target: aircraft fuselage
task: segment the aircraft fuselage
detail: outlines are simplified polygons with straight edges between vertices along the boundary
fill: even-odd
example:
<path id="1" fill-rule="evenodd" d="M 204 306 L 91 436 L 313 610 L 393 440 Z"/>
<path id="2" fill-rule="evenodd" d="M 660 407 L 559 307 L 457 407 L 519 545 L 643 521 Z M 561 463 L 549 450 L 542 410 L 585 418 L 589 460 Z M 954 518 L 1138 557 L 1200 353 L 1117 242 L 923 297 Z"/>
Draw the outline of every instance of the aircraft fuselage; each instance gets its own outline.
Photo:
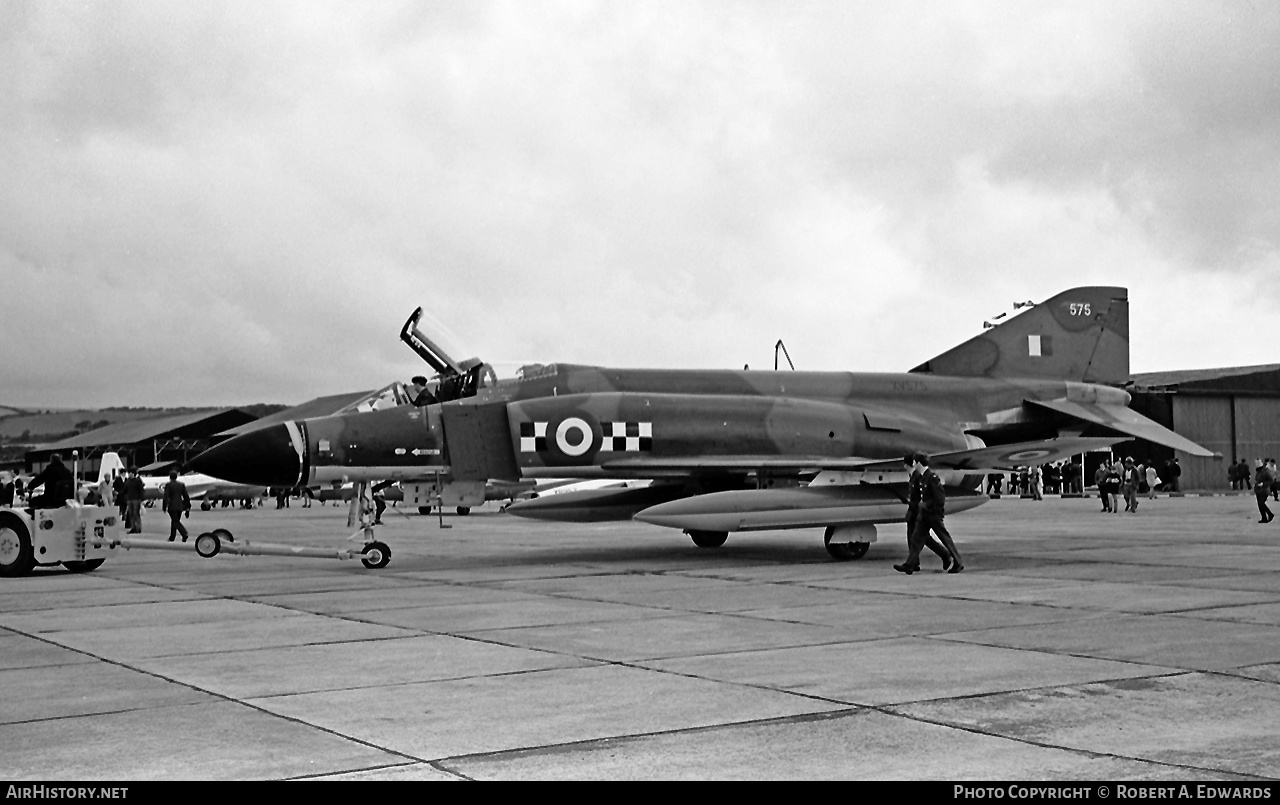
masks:
<path id="1" fill-rule="evenodd" d="M 1045 421 L 1031 418 L 1022 406 L 1025 399 L 1059 399 L 1127 405 L 1129 394 L 1111 387 L 1064 381 L 949 377 L 928 374 L 614 369 L 563 364 L 548 366 L 536 376 L 498 382 L 469 399 L 422 407 L 402 406 L 386 410 L 297 421 L 246 434 L 200 456 L 200 470 L 246 483 L 289 486 L 365 480 L 420 479 L 438 472 L 459 479 L 687 477 L 706 462 L 709 474 L 764 473 L 773 465 L 790 473 L 833 458 L 892 459 L 917 450 L 932 453 L 960 450 L 980 444 L 973 434 L 1037 429 L 1039 439 L 1055 436 Z"/>

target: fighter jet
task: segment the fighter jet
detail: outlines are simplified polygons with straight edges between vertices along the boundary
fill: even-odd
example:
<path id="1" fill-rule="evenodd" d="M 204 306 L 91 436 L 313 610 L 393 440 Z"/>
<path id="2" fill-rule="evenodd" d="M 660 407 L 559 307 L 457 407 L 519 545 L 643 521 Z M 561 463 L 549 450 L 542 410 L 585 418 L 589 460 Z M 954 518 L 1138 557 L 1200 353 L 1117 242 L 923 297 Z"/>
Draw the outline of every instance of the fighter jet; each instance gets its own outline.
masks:
<path id="1" fill-rule="evenodd" d="M 978 492 L 985 471 L 1050 462 L 1138 437 L 1201 457 L 1211 452 L 1129 409 L 1128 298 L 1124 287 L 1085 287 L 1068 290 L 1005 320 L 905 373 L 635 369 L 556 364 L 529 367 L 516 379 L 498 380 L 470 366 L 464 393 L 433 404 L 283 423 L 234 438 L 196 457 L 191 468 L 238 482 L 290 486 L 346 478 L 420 478 L 434 474 L 451 485 L 549 477 L 652 479 L 649 485 L 588 490 L 516 502 L 507 511 L 524 517 L 571 522 L 633 519 L 683 530 L 702 548 L 722 545 L 731 531 L 825 527 L 825 547 L 836 559 L 860 558 L 875 539 L 875 524 L 902 522 L 906 509 L 905 455 L 922 450 L 948 486 L 948 512 L 964 511 L 988 500 Z"/>

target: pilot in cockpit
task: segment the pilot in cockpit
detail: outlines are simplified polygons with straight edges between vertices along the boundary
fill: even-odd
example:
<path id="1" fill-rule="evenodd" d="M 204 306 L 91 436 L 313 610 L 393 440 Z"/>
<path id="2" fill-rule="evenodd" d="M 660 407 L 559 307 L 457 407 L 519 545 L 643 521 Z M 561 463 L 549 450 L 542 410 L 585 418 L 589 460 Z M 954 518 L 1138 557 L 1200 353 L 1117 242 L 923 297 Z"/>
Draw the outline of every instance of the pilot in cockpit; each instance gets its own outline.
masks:
<path id="1" fill-rule="evenodd" d="M 427 378 L 423 376 L 416 376 L 411 379 L 411 383 L 407 390 L 408 398 L 413 405 L 420 407 L 438 402 L 435 395 L 429 390 Z"/>

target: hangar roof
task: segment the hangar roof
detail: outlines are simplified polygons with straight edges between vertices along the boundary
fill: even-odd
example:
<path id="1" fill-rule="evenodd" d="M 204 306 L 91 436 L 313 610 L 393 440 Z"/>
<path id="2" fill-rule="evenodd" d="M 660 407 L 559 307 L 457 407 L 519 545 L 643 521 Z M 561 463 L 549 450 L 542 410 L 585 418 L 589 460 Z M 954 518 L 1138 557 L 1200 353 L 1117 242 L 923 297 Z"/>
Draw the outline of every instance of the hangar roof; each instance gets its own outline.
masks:
<path id="1" fill-rule="evenodd" d="M 38 446 L 35 451 L 41 452 L 113 445 L 132 444 L 168 436 L 180 435 L 178 431 L 186 431 L 188 436 L 206 436 L 231 424 L 237 424 L 252 420 L 252 415 L 239 409 L 226 408 L 222 409 L 206 409 L 188 413 L 112 424 L 52 443 Z"/>
<path id="2" fill-rule="evenodd" d="M 1280 395 L 1280 363 L 1252 366 L 1170 371 L 1139 374 L 1131 376 L 1133 385 L 1132 390 L 1138 392 L 1166 392 L 1181 391 Z"/>
<path id="3" fill-rule="evenodd" d="M 299 405 L 235 427 L 217 434 L 221 436 L 233 436 L 256 430 L 260 427 L 294 420 L 333 415 L 348 405 L 368 396 L 373 391 L 362 391 L 319 397 Z"/>

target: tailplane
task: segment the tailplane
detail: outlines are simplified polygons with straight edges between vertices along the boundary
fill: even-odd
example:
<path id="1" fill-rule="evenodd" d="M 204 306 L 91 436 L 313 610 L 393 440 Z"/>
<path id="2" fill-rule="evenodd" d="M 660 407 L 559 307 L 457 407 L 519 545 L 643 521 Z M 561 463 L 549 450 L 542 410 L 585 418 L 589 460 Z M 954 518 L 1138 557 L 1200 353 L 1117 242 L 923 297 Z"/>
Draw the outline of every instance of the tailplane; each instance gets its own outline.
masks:
<path id="1" fill-rule="evenodd" d="M 1128 289 L 1115 287 L 1083 287 L 1065 291 L 916 367 L 912 372 L 960 376 L 1011 377 L 1066 380 L 1120 386 L 1129 381 Z"/>

